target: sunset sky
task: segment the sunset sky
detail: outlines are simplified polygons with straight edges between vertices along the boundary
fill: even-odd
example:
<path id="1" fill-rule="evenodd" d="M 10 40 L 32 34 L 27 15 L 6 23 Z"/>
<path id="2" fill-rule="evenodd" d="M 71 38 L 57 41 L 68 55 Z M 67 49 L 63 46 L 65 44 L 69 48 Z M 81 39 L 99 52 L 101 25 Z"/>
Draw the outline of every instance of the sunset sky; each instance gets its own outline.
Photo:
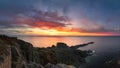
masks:
<path id="1" fill-rule="evenodd" d="M 0 0 L 0 34 L 15 35 L 35 36 L 117 36 L 119 35 L 120 37 L 120 0 Z"/>

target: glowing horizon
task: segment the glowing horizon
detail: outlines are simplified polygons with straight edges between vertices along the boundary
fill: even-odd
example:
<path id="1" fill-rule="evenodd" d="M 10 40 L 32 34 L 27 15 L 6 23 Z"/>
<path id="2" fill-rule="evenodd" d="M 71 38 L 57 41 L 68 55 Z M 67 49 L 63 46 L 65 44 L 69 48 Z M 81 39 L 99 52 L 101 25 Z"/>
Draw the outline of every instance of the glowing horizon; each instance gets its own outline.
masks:
<path id="1" fill-rule="evenodd" d="M 27 32 L 27 33 L 25 33 L 25 35 L 36 35 L 36 36 L 117 36 L 116 34 L 113 33 L 89 33 L 89 32 L 79 32 L 79 31 L 65 31 L 65 30 L 62 31 L 62 30 L 60 31 L 55 29 L 47 29 L 47 30 L 43 30 L 39 28 L 34 28 L 29 30 L 31 30 L 31 32 Z M 118 36 L 119 36 L 119 35 Z"/>
<path id="2" fill-rule="evenodd" d="M 92 1 L 86 0 L 76 0 L 78 1 L 72 0 L 67 0 L 63 2 L 63 0 L 36 0 L 28 2 L 27 0 L 23 0 L 17 1 L 13 0 L 9 1 L 10 0 L 3 1 L 5 0 L 0 0 L 0 34 L 15 35 L 36 35 L 46 36 L 44 35 L 51 36 L 120 36 L 120 10 L 120 5 L 118 1 L 112 0 L 97 0 L 99 1 L 93 0 Z M 14 4 L 15 3 L 17 4 Z"/>

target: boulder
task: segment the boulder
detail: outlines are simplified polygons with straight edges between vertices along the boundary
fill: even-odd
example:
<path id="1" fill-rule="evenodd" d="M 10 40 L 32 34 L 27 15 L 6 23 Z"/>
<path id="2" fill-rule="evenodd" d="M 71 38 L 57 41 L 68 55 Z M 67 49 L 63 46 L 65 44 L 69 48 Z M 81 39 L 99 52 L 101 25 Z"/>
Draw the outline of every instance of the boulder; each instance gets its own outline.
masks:
<path id="1" fill-rule="evenodd" d="M 67 44 L 60 42 L 58 42 L 56 46 L 58 48 L 68 48 Z"/>
<path id="2" fill-rule="evenodd" d="M 45 65 L 45 68 L 60 68 L 58 66 L 50 63 L 49 63 Z"/>
<path id="3" fill-rule="evenodd" d="M 77 68 L 75 66 L 63 64 L 60 63 L 56 65 L 60 68 Z"/>

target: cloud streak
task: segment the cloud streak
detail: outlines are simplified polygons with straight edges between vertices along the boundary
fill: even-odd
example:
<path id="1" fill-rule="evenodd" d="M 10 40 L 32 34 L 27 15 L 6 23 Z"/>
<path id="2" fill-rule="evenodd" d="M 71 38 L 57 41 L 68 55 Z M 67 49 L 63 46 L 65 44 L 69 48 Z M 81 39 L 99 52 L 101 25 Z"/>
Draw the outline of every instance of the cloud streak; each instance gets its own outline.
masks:
<path id="1" fill-rule="evenodd" d="M 35 10 L 29 13 L 23 14 L 19 14 L 14 18 L 15 20 L 15 24 L 19 24 L 17 25 L 21 24 L 25 24 L 33 27 L 44 28 L 50 29 L 53 28 L 58 28 L 67 27 L 65 26 L 70 25 L 69 20 L 70 19 L 66 16 L 60 15 L 59 14 L 57 11 L 51 12 L 36 11 Z"/>
<path id="2" fill-rule="evenodd" d="M 87 0 L 63 0 L 29 0 L 29 2 L 26 0 L 17 1 L 15 0 L 0 0 L 0 29 L 1 33 L 8 34 L 34 34 L 36 33 L 37 35 L 37 30 L 41 33 L 42 33 L 42 31 L 46 34 L 47 30 L 49 32 L 53 31 L 60 32 L 60 34 L 63 33 L 69 32 L 69 34 L 73 32 L 75 32 L 80 35 L 82 33 L 102 34 L 108 35 L 111 34 L 116 35 L 120 35 L 120 18 L 119 20 L 120 14 L 120 5 L 118 0 L 102 0 L 98 1 L 94 0 L 91 1 Z M 38 29 L 36 29 L 37 27 Z"/>

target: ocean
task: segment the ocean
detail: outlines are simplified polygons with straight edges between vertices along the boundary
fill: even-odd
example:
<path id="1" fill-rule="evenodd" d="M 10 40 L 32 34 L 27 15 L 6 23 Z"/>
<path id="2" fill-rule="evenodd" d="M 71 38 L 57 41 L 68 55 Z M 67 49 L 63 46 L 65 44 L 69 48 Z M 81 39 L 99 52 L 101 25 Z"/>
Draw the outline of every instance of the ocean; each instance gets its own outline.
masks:
<path id="1" fill-rule="evenodd" d="M 116 36 L 112 37 L 114 36 L 100 37 L 20 37 L 22 36 L 18 37 L 18 38 L 31 43 L 35 46 L 33 47 L 49 47 L 53 45 L 56 45 L 57 42 L 63 42 L 70 46 L 74 46 L 79 44 L 83 44 L 89 42 L 96 42 L 93 44 L 91 44 L 87 46 L 79 48 L 79 49 L 84 50 L 93 50 L 95 51 L 94 55 L 90 56 L 86 58 L 87 63 L 81 65 L 80 67 L 83 68 L 99 68 L 102 64 L 107 62 L 113 59 L 119 58 L 118 57 L 120 54 L 120 36 Z"/>

